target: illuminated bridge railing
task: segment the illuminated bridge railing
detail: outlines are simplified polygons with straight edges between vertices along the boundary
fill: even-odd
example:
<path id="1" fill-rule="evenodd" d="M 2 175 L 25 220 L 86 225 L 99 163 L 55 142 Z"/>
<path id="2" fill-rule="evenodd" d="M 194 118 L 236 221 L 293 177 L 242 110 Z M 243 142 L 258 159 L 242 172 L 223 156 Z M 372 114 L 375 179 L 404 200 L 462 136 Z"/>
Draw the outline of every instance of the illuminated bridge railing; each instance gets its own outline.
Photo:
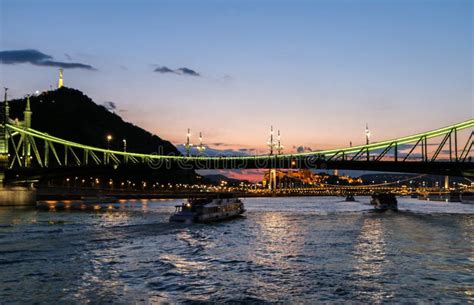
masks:
<path id="1" fill-rule="evenodd" d="M 256 162 L 270 159 L 287 161 L 285 165 L 292 160 L 300 160 L 310 158 L 323 159 L 327 161 L 385 161 L 389 160 L 397 162 L 409 161 L 417 147 L 421 149 L 421 160 L 425 162 L 439 161 L 445 146 L 449 145 L 448 161 L 465 162 L 469 159 L 469 155 L 473 145 L 473 131 L 470 132 L 466 144 L 458 145 L 458 131 L 474 127 L 474 118 L 466 121 L 430 131 L 399 138 L 351 147 L 295 154 L 265 155 L 232 157 L 206 156 L 181 156 L 149 154 L 119 151 L 85 145 L 62 139 L 30 128 L 26 128 L 7 123 L 6 128 L 9 139 L 10 152 L 9 157 L 9 168 L 23 167 L 78 166 L 105 165 L 135 164 L 148 163 L 155 161 L 178 161 L 199 163 L 207 161 L 212 162 L 233 161 L 237 162 L 248 161 Z M 434 152 L 429 155 L 427 139 L 442 137 L 441 142 Z M 412 144 L 411 148 L 402 147 L 409 153 L 401 153 L 401 145 Z"/>

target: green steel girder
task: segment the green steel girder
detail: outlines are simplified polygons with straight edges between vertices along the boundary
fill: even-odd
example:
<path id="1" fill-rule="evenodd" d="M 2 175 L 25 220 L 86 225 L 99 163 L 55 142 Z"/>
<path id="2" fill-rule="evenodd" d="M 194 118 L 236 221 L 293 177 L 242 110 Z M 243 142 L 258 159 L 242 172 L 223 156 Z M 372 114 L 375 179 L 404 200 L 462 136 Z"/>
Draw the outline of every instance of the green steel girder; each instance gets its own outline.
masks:
<path id="1" fill-rule="evenodd" d="M 96 162 L 100 164 L 100 159 L 93 153 L 100 153 L 111 156 L 114 163 L 120 163 L 118 156 L 123 156 L 132 161 L 145 160 L 163 159 L 192 161 L 199 160 L 218 160 L 223 157 L 213 156 L 215 157 L 189 156 L 175 156 L 137 153 L 111 150 L 81 144 L 66 140 L 43 133 L 30 128 L 26 129 L 22 127 L 9 124 L 6 125 L 11 135 L 16 134 L 38 138 L 51 143 L 50 147 L 53 148 L 53 143 L 65 146 L 71 149 L 76 148 L 88 151 Z M 317 156 L 330 157 L 339 154 L 344 154 L 344 155 L 376 150 L 385 149 L 395 143 L 396 145 L 405 144 L 416 142 L 423 138 L 427 139 L 436 137 L 450 133 L 453 129 L 458 130 L 469 128 L 474 126 L 474 119 L 470 119 L 456 124 L 430 131 L 400 138 L 377 142 L 371 144 L 313 152 L 293 154 L 280 154 L 273 157 L 280 159 L 298 157 L 306 157 Z M 225 157 L 228 160 L 246 160 L 267 159 L 269 155 L 261 155 L 257 156 Z"/>
<path id="2" fill-rule="evenodd" d="M 474 131 L 473 130 L 470 134 L 470 135 L 466 144 L 463 149 L 459 157 L 459 160 L 464 161 L 465 161 L 468 156 L 471 149 L 473 145 L 473 141 L 472 140 L 474 133 Z"/>

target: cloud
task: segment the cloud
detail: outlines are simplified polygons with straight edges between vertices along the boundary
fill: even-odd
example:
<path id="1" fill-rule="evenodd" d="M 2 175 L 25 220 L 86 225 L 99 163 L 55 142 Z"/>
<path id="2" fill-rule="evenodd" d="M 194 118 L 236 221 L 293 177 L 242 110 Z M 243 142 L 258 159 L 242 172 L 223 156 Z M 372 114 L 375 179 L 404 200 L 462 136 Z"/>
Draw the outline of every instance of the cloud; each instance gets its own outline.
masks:
<path id="1" fill-rule="evenodd" d="M 1 51 L 0 54 L 0 61 L 5 64 L 30 63 L 34 63 L 46 60 L 51 60 L 52 58 L 51 56 L 47 55 L 36 50 L 28 49 L 27 50 L 23 50 Z"/>
<path id="2" fill-rule="evenodd" d="M 104 101 L 102 105 L 108 110 L 111 112 L 114 112 L 117 108 L 116 104 L 114 102 L 110 101 Z"/>
<path id="3" fill-rule="evenodd" d="M 76 68 L 90 70 L 96 70 L 96 69 L 89 65 L 80 63 L 70 63 L 54 61 L 46 60 L 48 61 L 44 61 L 38 62 L 33 64 L 40 66 L 61 67 L 59 68 L 69 69 Z"/>
<path id="4" fill-rule="evenodd" d="M 200 74 L 193 70 L 188 68 L 182 67 L 184 68 L 180 68 L 174 71 L 177 72 L 179 74 L 183 74 L 193 76 L 200 76 Z"/>
<path id="5" fill-rule="evenodd" d="M 167 73 L 171 73 L 179 75 L 199 76 L 201 75 L 197 72 L 191 69 L 184 67 L 177 69 L 174 70 L 169 68 L 165 66 L 159 66 L 155 68 L 154 71 L 155 72 L 166 74 Z"/>
<path id="6" fill-rule="evenodd" d="M 248 155 L 250 154 L 245 151 L 241 151 L 240 149 L 235 150 L 233 149 L 216 149 L 206 146 L 206 149 L 202 155 L 211 157 L 218 156 L 228 156 L 226 157 L 235 156 L 250 156 Z M 186 154 L 186 149 L 184 145 L 185 144 L 180 144 L 176 145 L 176 147 L 182 154 Z M 190 150 L 191 155 L 198 155 L 199 152 L 198 152 L 196 147 L 192 147 Z"/>
<path id="7" fill-rule="evenodd" d="M 175 71 L 174 71 L 169 68 L 165 66 L 158 66 L 160 67 L 155 68 L 154 72 L 165 73 L 175 73 Z"/>
<path id="8" fill-rule="evenodd" d="M 106 101 L 102 103 L 102 106 L 108 110 L 109 112 L 114 113 L 118 112 L 119 113 L 125 113 L 129 111 L 125 109 L 123 109 L 118 107 L 116 103 L 111 101 Z"/>
<path id="9" fill-rule="evenodd" d="M 27 63 L 38 66 L 60 67 L 66 69 L 71 69 L 75 68 L 89 70 L 97 70 L 90 65 L 80 63 L 55 61 L 52 56 L 43 53 L 37 50 L 31 49 L 25 49 L 23 50 L 18 50 L 0 51 L 0 63 L 13 65 L 16 64 Z"/>
<path id="10" fill-rule="evenodd" d="M 312 152 L 313 151 L 310 147 L 304 146 L 299 146 L 297 147 L 295 146 L 292 148 L 296 149 L 296 152 L 299 153 Z"/>
<path id="11" fill-rule="evenodd" d="M 215 142 L 213 143 L 209 143 L 210 146 L 220 146 L 225 147 L 223 146 L 228 147 L 237 147 L 235 146 L 240 147 L 245 145 L 239 144 L 226 143 L 220 142 Z"/>
<path id="12" fill-rule="evenodd" d="M 232 179 L 245 180 L 251 181 L 254 182 L 258 182 L 262 181 L 263 176 L 267 171 L 268 170 L 256 169 L 242 169 L 240 170 L 220 170 L 218 171 L 219 173 L 228 177 Z"/>

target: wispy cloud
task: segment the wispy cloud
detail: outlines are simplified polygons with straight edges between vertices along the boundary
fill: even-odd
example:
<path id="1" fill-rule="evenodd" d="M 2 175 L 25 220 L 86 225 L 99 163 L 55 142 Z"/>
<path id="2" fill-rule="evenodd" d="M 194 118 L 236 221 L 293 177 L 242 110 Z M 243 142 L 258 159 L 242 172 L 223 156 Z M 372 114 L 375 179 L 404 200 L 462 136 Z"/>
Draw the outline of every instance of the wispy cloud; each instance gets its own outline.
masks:
<path id="1" fill-rule="evenodd" d="M 89 70 L 97 70 L 90 65 L 81 63 L 55 61 L 52 56 L 43 53 L 37 50 L 31 49 L 25 49 L 23 50 L 16 50 L 0 51 L 0 63 L 13 65 L 16 64 L 28 63 L 33 65 L 40 66 L 58 67 L 66 69 L 71 69 L 75 68 Z"/>
<path id="2" fill-rule="evenodd" d="M 105 107 L 105 108 L 111 112 L 113 112 L 117 109 L 117 105 L 114 102 L 110 101 L 106 101 L 101 104 Z"/>
<path id="3" fill-rule="evenodd" d="M 200 76 L 200 74 L 193 70 L 185 67 L 181 67 L 183 68 L 180 68 L 174 71 L 177 72 L 179 74 L 181 74 L 193 76 Z"/>
<path id="4" fill-rule="evenodd" d="M 248 151 L 239 149 L 217 149 L 206 146 L 206 149 L 203 154 L 205 156 L 246 156 L 250 155 Z M 176 145 L 176 147 L 180 152 L 184 154 L 186 153 L 186 149 L 184 144 L 180 144 Z M 199 153 L 196 147 L 192 147 L 190 151 L 191 155 L 198 155 Z"/>
<path id="5" fill-rule="evenodd" d="M 294 148 L 298 154 L 299 153 L 311 152 L 314 150 L 310 147 L 306 146 L 293 146 L 293 150 Z"/>
<path id="6" fill-rule="evenodd" d="M 124 113 L 128 111 L 125 109 L 119 108 L 117 104 L 115 102 L 111 101 L 106 101 L 102 103 L 102 106 L 108 110 L 109 112 L 116 113 Z"/>
<path id="7" fill-rule="evenodd" d="M 165 66 L 161 66 L 156 68 L 155 68 L 154 72 L 165 73 L 175 73 L 175 71 Z"/>
<path id="8" fill-rule="evenodd" d="M 166 74 L 167 73 L 171 73 L 179 75 L 199 76 L 201 75 L 197 72 L 191 69 L 184 67 L 176 69 L 171 69 L 165 66 L 159 66 L 154 69 L 154 72 Z"/>
<path id="9" fill-rule="evenodd" d="M 261 169 L 243 169 L 239 170 L 220 170 L 218 171 L 219 173 L 228 177 L 232 179 L 245 180 L 253 181 L 254 182 L 258 182 L 262 180 L 264 173 L 268 171 L 267 170 Z"/>

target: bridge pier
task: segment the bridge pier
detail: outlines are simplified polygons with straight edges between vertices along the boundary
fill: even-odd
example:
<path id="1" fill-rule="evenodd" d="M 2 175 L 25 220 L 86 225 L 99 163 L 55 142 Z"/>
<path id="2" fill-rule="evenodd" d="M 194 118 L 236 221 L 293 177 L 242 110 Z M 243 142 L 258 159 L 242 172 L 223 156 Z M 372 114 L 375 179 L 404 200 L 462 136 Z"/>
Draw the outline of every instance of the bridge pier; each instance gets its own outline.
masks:
<path id="1" fill-rule="evenodd" d="M 6 126 L 9 119 L 9 108 L 7 92 L 8 88 L 5 88 L 5 92 L 3 105 L 0 108 L 0 206 L 27 206 L 36 205 L 36 190 L 31 188 L 23 187 L 8 187 L 4 185 L 5 181 L 5 174 L 9 167 L 9 138 Z M 30 162 L 31 147 L 29 145 L 29 141 L 25 140 L 25 144 L 23 154 L 25 157 L 25 166 L 29 166 Z M 27 104 L 27 108 L 24 113 L 27 128 L 31 127 L 31 111 L 28 96 Z"/>
<path id="2" fill-rule="evenodd" d="M 15 186 L 16 187 L 8 187 L 2 186 L 0 189 L 0 207 L 7 206 L 36 206 L 36 190 L 31 188 Z"/>
<path id="3" fill-rule="evenodd" d="M 444 181 L 444 189 L 448 190 L 449 188 L 449 177 L 450 176 L 446 175 Z"/>
<path id="4" fill-rule="evenodd" d="M 277 184 L 276 173 L 276 169 L 270 169 L 269 177 L 269 181 L 268 185 L 270 190 L 274 192 L 276 192 Z"/>

